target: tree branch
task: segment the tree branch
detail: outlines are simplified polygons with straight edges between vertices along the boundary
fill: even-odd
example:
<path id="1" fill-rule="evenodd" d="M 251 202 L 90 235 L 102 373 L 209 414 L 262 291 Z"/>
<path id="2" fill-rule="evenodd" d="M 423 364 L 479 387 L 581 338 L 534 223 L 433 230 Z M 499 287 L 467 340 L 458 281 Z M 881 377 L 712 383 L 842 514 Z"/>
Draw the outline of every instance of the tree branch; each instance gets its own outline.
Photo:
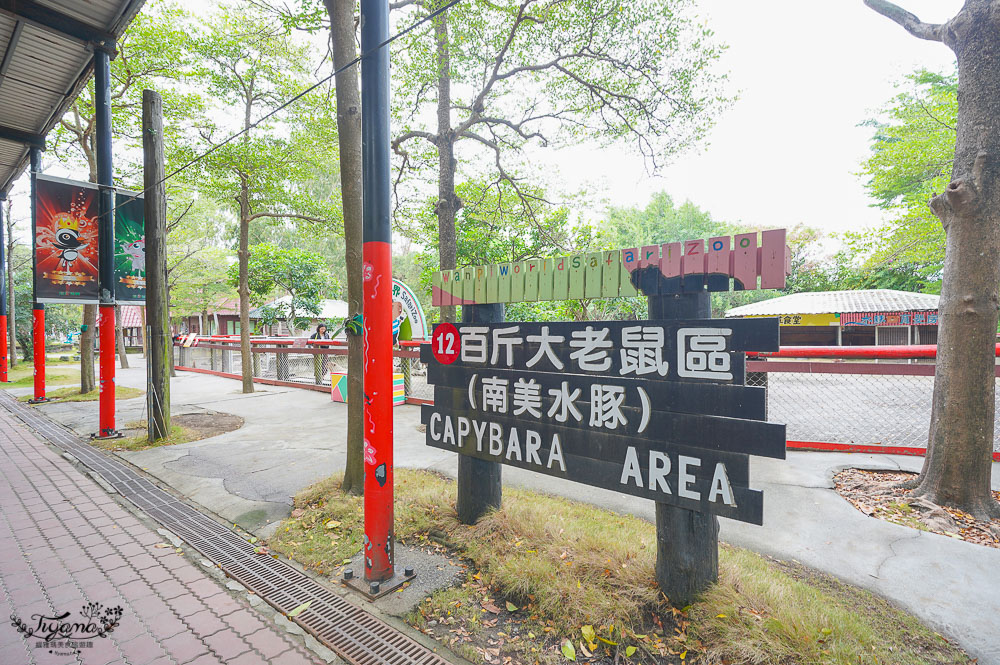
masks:
<path id="1" fill-rule="evenodd" d="M 251 215 L 247 218 L 247 223 L 259 218 L 288 219 L 295 219 L 317 223 L 321 223 L 329 221 L 327 218 L 317 217 L 291 213 L 258 212 Z"/>
<path id="2" fill-rule="evenodd" d="M 944 26 L 939 24 L 930 24 L 922 22 L 917 16 L 886 0 L 864 0 L 864 4 L 873 10 L 897 23 L 913 36 L 927 40 L 944 42 Z"/>

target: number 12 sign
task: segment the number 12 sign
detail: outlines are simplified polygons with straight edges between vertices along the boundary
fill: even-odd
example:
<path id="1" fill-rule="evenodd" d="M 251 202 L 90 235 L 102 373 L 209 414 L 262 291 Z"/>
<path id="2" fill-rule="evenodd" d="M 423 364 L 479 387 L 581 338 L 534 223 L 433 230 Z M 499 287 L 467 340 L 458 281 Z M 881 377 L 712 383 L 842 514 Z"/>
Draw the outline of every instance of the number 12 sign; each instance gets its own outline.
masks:
<path id="1" fill-rule="evenodd" d="M 436 360 L 442 364 L 449 365 L 455 362 L 459 356 L 461 348 L 461 338 L 456 326 L 450 323 L 444 323 L 435 327 L 432 337 L 431 344 L 433 354 Z"/>

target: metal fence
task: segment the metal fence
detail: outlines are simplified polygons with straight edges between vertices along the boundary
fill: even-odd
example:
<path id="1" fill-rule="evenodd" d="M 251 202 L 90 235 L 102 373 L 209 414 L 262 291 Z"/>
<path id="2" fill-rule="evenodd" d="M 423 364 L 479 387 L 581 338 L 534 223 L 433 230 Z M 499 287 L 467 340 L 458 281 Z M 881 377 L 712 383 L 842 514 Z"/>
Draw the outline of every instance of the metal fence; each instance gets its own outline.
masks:
<path id="1" fill-rule="evenodd" d="M 337 375 L 347 375 L 347 344 L 339 340 L 319 341 L 282 338 L 276 339 L 260 338 L 251 341 L 252 374 L 256 382 L 275 385 L 287 385 L 329 392 Z M 195 345 L 185 346 L 181 343 L 175 344 L 175 364 L 180 369 L 188 369 L 237 378 L 242 376 L 242 358 L 238 338 L 215 337 L 199 339 Z M 426 382 L 426 368 L 419 360 L 419 344 L 406 344 L 393 350 L 395 372 L 402 374 L 407 400 L 413 403 L 433 400 L 433 390 Z"/>
<path id="2" fill-rule="evenodd" d="M 921 448 L 926 446 L 931 411 L 934 365 L 926 350 L 919 364 L 906 359 L 906 346 L 879 349 L 882 359 L 857 362 L 829 357 L 848 350 L 832 347 L 823 360 L 797 358 L 795 347 L 782 349 L 781 358 L 747 359 L 747 384 L 768 387 L 768 420 L 786 424 L 789 446 L 816 442 L 860 446 Z M 255 339 L 252 344 L 253 376 L 260 382 L 330 391 L 332 376 L 347 373 L 346 345 L 342 342 L 312 342 L 284 339 Z M 189 348 L 175 348 L 175 361 L 179 367 L 238 377 L 243 373 L 238 339 L 212 338 Z M 408 403 L 432 402 L 433 390 L 426 381 L 426 368 L 419 360 L 419 345 L 407 343 L 394 351 L 395 371 L 402 374 Z M 1000 427 L 994 425 L 994 451 L 1000 451 Z M 1000 390 L 996 410 L 1000 414 Z"/>

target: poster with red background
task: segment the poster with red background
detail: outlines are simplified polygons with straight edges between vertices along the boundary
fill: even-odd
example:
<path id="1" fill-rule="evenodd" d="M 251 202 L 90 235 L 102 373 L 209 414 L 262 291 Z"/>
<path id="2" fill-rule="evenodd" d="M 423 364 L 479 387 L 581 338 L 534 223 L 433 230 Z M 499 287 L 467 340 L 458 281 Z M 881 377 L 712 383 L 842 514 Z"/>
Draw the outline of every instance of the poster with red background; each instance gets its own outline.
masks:
<path id="1" fill-rule="evenodd" d="M 37 175 L 36 186 L 34 242 L 34 270 L 36 301 L 41 302 L 98 303 L 98 188 L 94 185 L 47 176 Z"/>

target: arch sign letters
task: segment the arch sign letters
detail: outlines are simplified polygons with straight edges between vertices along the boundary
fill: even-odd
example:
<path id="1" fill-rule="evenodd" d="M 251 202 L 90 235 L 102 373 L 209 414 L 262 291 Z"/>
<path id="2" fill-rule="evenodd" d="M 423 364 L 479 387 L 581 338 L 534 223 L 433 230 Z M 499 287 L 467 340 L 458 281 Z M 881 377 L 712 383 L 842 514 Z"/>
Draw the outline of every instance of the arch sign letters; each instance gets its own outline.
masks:
<path id="1" fill-rule="evenodd" d="M 460 269 L 435 272 L 432 277 L 432 302 L 434 306 L 501 303 L 665 295 L 697 292 L 783 288 L 790 269 L 790 251 L 786 244 L 786 230 L 777 229 L 750 233 L 631 248 L 491 265 L 465 267 Z"/>

